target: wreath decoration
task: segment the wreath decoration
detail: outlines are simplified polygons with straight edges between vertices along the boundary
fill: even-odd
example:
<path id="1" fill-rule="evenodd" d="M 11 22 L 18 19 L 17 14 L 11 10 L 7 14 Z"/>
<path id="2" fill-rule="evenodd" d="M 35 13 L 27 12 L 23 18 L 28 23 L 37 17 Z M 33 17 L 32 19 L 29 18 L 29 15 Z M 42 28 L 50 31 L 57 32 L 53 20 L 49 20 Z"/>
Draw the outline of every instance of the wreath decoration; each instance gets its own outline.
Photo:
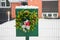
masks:
<path id="1" fill-rule="evenodd" d="M 31 12 L 28 10 L 22 10 L 18 12 L 16 18 L 16 28 L 22 30 L 23 32 L 27 32 L 32 31 L 35 29 L 35 26 L 38 21 L 37 12 L 35 11 Z"/>

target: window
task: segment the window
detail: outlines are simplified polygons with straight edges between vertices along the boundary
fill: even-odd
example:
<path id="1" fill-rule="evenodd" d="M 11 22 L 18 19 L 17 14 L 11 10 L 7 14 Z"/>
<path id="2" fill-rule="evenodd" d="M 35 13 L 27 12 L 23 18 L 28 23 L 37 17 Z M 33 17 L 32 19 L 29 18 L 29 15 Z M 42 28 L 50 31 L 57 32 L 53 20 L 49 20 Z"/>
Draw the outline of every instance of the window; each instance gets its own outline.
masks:
<path id="1" fill-rule="evenodd" d="M 24 5 L 28 5 L 28 3 L 27 2 L 23 2 L 20 4 Z"/>
<path id="2" fill-rule="evenodd" d="M 48 14 L 49 17 L 53 16 L 51 15 L 53 14 Z"/>
<path id="3" fill-rule="evenodd" d="M 1 6 L 5 6 L 5 2 L 1 2 Z"/>
<path id="4" fill-rule="evenodd" d="M 8 0 L 6 0 L 6 6 L 10 6 L 10 4 Z"/>
<path id="5" fill-rule="evenodd" d="M 53 14 L 54 17 L 57 17 L 57 14 Z"/>
<path id="6" fill-rule="evenodd" d="M 46 14 L 43 14 L 44 17 L 46 17 Z"/>
<path id="7" fill-rule="evenodd" d="M 10 7 L 10 4 L 8 0 L 1 0 L 0 5 L 0 7 Z"/>

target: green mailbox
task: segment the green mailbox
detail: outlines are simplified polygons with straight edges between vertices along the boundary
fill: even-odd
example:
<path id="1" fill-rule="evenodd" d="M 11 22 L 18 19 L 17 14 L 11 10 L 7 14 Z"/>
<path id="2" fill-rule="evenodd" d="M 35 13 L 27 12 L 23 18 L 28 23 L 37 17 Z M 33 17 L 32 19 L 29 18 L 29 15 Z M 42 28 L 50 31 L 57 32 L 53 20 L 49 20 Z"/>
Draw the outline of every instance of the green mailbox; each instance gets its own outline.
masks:
<path id="1" fill-rule="evenodd" d="M 17 6 L 16 9 L 16 35 L 17 37 L 22 36 L 26 36 L 26 40 L 29 40 L 29 36 L 38 36 L 38 7 L 34 6 Z"/>

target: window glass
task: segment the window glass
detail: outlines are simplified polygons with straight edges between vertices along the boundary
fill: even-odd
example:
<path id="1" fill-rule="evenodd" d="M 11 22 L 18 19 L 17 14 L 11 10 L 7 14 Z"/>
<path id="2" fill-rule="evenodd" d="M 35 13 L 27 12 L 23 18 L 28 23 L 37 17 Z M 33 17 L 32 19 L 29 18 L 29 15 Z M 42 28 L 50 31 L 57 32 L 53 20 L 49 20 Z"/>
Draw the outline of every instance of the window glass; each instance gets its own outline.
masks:
<path id="1" fill-rule="evenodd" d="M 8 0 L 6 0 L 6 6 L 10 6 L 10 4 Z"/>
<path id="2" fill-rule="evenodd" d="M 1 2 L 1 6 L 5 6 L 5 2 Z"/>
<path id="3" fill-rule="evenodd" d="M 28 5 L 28 3 L 27 2 L 23 2 L 20 4 L 24 5 Z"/>
<path id="4" fill-rule="evenodd" d="M 54 17 L 57 17 L 57 14 L 53 14 Z"/>
<path id="5" fill-rule="evenodd" d="M 44 18 L 46 15 L 47 14 L 43 14 Z"/>
<path id="6" fill-rule="evenodd" d="M 48 14 L 49 17 L 53 16 L 51 15 L 53 14 Z"/>

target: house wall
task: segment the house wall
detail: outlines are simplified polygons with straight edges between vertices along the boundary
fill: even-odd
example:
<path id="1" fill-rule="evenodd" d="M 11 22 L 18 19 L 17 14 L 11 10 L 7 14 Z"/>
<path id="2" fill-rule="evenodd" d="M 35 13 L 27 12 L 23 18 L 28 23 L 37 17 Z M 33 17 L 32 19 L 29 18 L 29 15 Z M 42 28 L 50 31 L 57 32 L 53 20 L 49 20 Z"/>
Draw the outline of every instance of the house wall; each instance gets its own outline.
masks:
<path id="1" fill-rule="evenodd" d="M 39 7 L 38 12 L 38 17 L 41 18 L 42 18 L 42 0 L 28 0 L 28 5 L 31 6 L 31 5 L 34 6 L 38 6 Z"/>
<path id="2" fill-rule="evenodd" d="M 12 16 L 10 17 L 15 18 L 16 17 L 15 14 L 15 8 L 16 6 L 20 6 L 21 5 L 20 2 L 14 2 L 12 3 L 11 4 L 11 14 Z"/>
<path id="3" fill-rule="evenodd" d="M 28 0 L 28 6 L 32 6 L 30 5 L 34 6 L 38 6 L 39 7 L 38 12 L 38 17 L 41 18 L 42 18 L 42 1 L 47 1 L 45 0 Z M 12 14 L 11 12 L 12 18 L 15 18 L 15 8 L 16 6 L 20 6 L 22 4 L 18 2 L 13 3 L 15 2 L 11 3 L 11 10 Z M 60 17 L 60 10 L 59 12 L 60 8 L 59 5 L 60 7 L 60 0 L 58 0 L 58 13 L 58 17 Z M 54 1 L 55 0 L 53 0 L 53 1 Z M 56 1 L 57 1 L 57 0 L 56 0 Z"/>
<path id="4" fill-rule="evenodd" d="M 60 19 L 60 0 L 58 0 L 58 16 Z"/>

